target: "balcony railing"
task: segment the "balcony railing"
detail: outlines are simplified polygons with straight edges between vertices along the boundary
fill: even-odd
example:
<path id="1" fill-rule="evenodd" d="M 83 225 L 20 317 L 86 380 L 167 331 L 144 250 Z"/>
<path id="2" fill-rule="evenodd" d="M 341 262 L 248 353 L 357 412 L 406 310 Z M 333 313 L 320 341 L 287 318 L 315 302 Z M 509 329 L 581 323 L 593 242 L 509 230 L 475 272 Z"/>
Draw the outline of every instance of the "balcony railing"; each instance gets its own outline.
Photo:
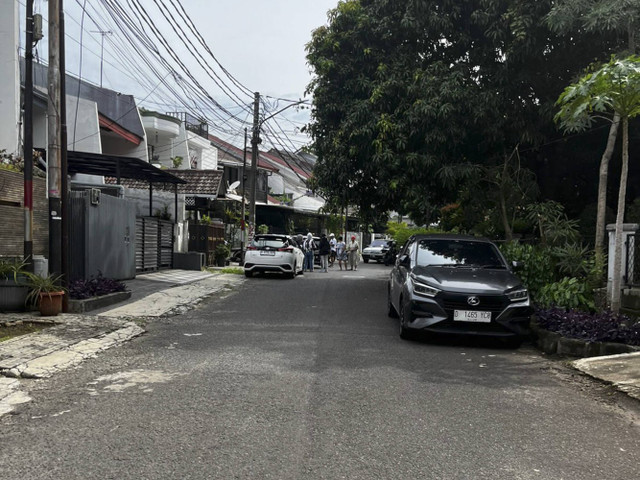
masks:
<path id="1" fill-rule="evenodd" d="M 206 139 L 208 138 L 208 124 L 206 120 L 198 118 L 191 114 L 187 112 L 168 112 L 166 114 L 179 119 L 184 123 L 186 130 L 190 131 Z"/>

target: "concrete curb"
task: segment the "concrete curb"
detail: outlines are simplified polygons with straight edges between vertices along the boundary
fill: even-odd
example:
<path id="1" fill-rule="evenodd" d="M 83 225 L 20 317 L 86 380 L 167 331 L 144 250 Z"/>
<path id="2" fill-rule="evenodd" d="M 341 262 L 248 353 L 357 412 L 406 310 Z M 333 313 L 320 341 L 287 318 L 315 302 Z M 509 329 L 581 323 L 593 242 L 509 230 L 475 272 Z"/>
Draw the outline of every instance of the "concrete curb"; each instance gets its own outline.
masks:
<path id="1" fill-rule="evenodd" d="M 131 291 L 125 291 L 123 292 L 117 292 L 97 297 L 80 300 L 69 300 L 68 304 L 69 306 L 69 313 L 83 313 L 109 306 L 129 299 L 131 296 Z"/>
<path id="2" fill-rule="evenodd" d="M 615 355 L 629 353 L 640 352 L 640 347 L 611 342 L 592 342 L 580 339 L 564 337 L 557 333 L 542 329 L 535 321 L 531 321 L 531 330 L 536 339 L 536 346 L 546 354 L 551 354 L 586 358 Z"/>

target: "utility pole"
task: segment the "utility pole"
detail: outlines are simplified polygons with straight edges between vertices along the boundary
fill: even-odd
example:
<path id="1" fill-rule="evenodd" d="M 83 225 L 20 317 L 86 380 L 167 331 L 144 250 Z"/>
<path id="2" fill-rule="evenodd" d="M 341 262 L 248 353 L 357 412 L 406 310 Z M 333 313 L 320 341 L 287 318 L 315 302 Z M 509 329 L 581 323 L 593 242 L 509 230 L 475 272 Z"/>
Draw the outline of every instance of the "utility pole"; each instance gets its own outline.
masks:
<path id="1" fill-rule="evenodd" d="M 252 239 L 255 232 L 256 212 L 256 196 L 257 174 L 258 152 L 258 146 L 261 142 L 259 135 L 260 126 L 259 117 L 259 104 L 260 96 L 259 92 L 254 92 L 254 106 L 253 129 L 251 142 L 252 148 L 250 187 L 250 209 L 249 218 L 250 227 L 249 238 Z"/>
<path id="2" fill-rule="evenodd" d="M 103 63 L 104 41 L 104 37 L 107 35 L 111 35 L 113 32 L 109 30 L 95 30 L 97 31 L 92 31 L 92 33 L 98 33 L 102 36 L 101 41 L 101 54 L 100 59 L 101 57 L 100 70 L 100 86 L 102 89 L 103 83 L 102 84 L 103 75 Z"/>
<path id="3" fill-rule="evenodd" d="M 62 6 L 62 0 L 49 0 L 48 16 L 49 20 L 49 56 L 48 79 L 48 93 L 49 97 L 47 113 L 48 121 L 47 182 L 49 205 L 49 271 L 54 274 L 60 274 L 62 269 L 61 260 L 61 184 L 61 126 L 62 122 L 60 114 L 62 101 L 61 97 L 60 48 L 60 13 Z"/>
<path id="4" fill-rule="evenodd" d="M 25 268 L 30 272 L 34 272 L 33 265 L 33 67 L 32 69 L 34 36 L 33 7 L 33 0 L 26 0 L 26 28 L 25 51 L 25 83 L 24 106 L 24 145 L 23 149 L 24 169 L 24 188 L 23 192 L 24 204 L 24 259 L 26 263 Z"/>
<path id="5" fill-rule="evenodd" d="M 61 154 L 60 159 L 61 175 L 61 179 L 60 183 L 61 187 L 61 204 L 60 208 L 61 212 L 61 248 L 60 252 L 62 283 L 64 287 L 68 287 L 70 275 L 69 242 L 69 195 L 67 153 L 68 147 L 67 124 L 66 93 L 66 73 L 65 18 L 63 6 L 63 0 L 60 0 L 60 30 L 59 34 L 60 54 L 60 95 L 61 101 L 60 105 L 61 131 Z M 63 312 L 68 312 L 68 305 L 69 295 L 63 295 Z"/>
<path id="6" fill-rule="evenodd" d="M 245 127 L 244 132 L 244 142 L 243 157 L 242 180 L 241 220 L 241 254 L 240 258 L 242 263 L 244 263 L 245 245 L 246 233 L 245 210 L 246 181 L 247 181 L 246 171 L 247 149 L 248 130 Z"/>

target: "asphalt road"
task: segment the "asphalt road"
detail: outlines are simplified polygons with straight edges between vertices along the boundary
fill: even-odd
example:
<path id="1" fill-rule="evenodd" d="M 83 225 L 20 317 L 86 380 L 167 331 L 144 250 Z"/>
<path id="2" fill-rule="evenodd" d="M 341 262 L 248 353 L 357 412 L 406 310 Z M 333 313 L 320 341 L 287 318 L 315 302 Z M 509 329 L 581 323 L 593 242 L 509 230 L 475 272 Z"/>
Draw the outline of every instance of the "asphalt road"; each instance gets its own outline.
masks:
<path id="1" fill-rule="evenodd" d="M 390 267 L 368 263 L 355 272 L 312 273 L 290 280 L 273 277 L 254 277 L 225 298 L 211 299 L 187 314 L 147 324 L 148 334 L 53 378 L 34 382 L 29 391 L 34 400 L 0 419 L 0 477 L 4 479 L 340 479 L 631 479 L 640 477 L 640 410 L 637 403 L 572 371 L 561 360 L 545 358 L 527 344 L 516 351 L 488 343 L 403 341 L 397 335 L 397 321 L 386 317 L 386 277 Z"/>

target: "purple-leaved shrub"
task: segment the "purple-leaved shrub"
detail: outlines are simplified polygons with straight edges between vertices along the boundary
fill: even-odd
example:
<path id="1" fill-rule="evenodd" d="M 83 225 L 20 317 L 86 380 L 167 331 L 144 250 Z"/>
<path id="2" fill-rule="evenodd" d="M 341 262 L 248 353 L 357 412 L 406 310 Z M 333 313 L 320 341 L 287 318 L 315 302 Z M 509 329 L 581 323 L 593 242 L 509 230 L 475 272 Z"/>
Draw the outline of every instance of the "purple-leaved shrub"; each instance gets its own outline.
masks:
<path id="1" fill-rule="evenodd" d="M 537 308 L 536 313 L 538 324 L 544 329 L 561 334 L 562 336 L 590 341 L 624 343 L 624 344 L 640 346 L 640 320 L 631 318 L 627 316 L 607 311 L 592 313 L 576 310 L 568 310 L 561 308 Z"/>

